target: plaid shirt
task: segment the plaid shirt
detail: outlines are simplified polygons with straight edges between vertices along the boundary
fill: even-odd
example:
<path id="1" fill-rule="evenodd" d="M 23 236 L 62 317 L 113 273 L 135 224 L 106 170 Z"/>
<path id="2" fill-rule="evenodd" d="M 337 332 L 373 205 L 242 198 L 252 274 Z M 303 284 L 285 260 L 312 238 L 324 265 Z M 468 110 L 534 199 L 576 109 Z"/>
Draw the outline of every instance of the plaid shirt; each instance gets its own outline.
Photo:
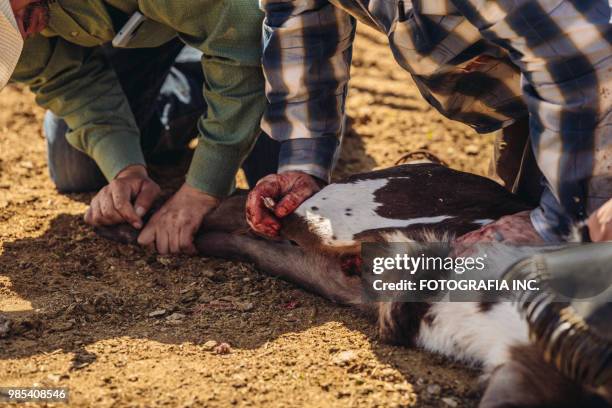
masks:
<path id="1" fill-rule="evenodd" d="M 300 170 L 328 181 L 339 149 L 356 19 L 386 34 L 395 58 L 401 67 L 410 72 L 425 99 L 446 117 L 466 123 L 479 132 L 491 132 L 529 114 L 531 138 L 539 166 L 545 176 L 546 189 L 539 208 L 532 213 L 533 224 L 545 239 L 556 240 L 568 233 L 570 224 L 582 219 L 612 197 L 612 31 L 609 3 L 605 0 L 362 0 L 260 0 L 260 7 L 265 11 L 263 64 L 267 82 L 266 91 L 270 104 L 262 123 L 263 130 L 282 143 L 279 171 Z"/>

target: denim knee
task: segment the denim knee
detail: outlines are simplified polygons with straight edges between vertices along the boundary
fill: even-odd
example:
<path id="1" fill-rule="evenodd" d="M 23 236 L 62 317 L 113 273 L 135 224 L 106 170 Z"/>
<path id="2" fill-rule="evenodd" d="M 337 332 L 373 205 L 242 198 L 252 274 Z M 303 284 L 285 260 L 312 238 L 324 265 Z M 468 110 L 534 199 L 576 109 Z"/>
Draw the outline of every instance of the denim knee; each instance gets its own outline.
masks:
<path id="1" fill-rule="evenodd" d="M 65 122 L 48 110 L 44 120 L 43 130 L 47 141 L 48 155 L 48 163 L 50 176 L 58 191 L 65 193 L 73 193 L 94 191 L 98 190 L 107 183 L 103 175 L 94 160 L 68 143 L 66 136 L 68 132 L 68 128 Z"/>

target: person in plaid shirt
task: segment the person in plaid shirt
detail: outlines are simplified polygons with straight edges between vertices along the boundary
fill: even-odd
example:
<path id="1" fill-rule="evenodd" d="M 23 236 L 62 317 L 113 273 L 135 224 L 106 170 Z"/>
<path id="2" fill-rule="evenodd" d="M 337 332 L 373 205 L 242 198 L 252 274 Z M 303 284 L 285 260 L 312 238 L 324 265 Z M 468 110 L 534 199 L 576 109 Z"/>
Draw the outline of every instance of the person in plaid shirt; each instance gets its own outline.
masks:
<path id="1" fill-rule="evenodd" d="M 606 0 L 388 0 L 260 0 L 260 6 L 265 13 L 263 61 L 269 105 L 261 127 L 281 144 L 278 174 L 265 177 L 251 193 L 247 207 L 247 219 L 255 231 L 268 236 L 276 236 L 280 227 L 278 219 L 287 215 L 329 180 L 341 141 L 341 131 L 355 29 L 357 20 L 385 33 L 397 63 L 411 74 L 424 98 L 446 117 L 466 123 L 480 133 L 503 129 L 501 137 L 512 145 L 521 140 L 531 144 L 514 160 L 524 165 L 511 177 L 505 179 L 507 187 L 516 189 L 520 177 L 541 186 L 537 192 L 539 206 L 533 211 L 509 216 L 461 238 L 465 242 L 490 239 L 519 242 L 562 241 L 568 236 L 571 226 L 587 219 L 591 240 L 612 240 L 612 31 L 610 6 Z M 266 196 L 279 201 L 273 214 L 266 210 L 263 200 Z M 534 159 L 530 172 L 524 173 L 529 155 Z"/>

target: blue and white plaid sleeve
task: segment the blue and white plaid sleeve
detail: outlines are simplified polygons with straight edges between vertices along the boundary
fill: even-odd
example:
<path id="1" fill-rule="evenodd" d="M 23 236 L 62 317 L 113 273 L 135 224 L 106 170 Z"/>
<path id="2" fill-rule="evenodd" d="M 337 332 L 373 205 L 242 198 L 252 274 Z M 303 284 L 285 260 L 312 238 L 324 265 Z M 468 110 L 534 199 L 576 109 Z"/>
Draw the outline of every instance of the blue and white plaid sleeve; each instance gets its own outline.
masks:
<path id="1" fill-rule="evenodd" d="M 341 134 L 355 29 L 355 22 L 348 14 L 333 6 L 326 0 L 304 0 L 294 1 L 260 0 L 260 7 L 265 13 L 263 63 L 269 106 L 262 121 L 262 129 L 281 144 L 279 172 L 300 170 L 329 182 L 341 140 Z"/>
<path id="2" fill-rule="evenodd" d="M 568 234 L 571 223 L 582 220 L 612 195 L 612 30 L 608 0 L 497 0 L 452 0 L 461 13 L 479 29 L 484 37 L 508 50 L 514 62 L 522 71 L 524 97 L 530 113 L 530 130 L 533 148 L 540 168 L 545 176 L 549 190 L 543 197 L 541 205 L 532 215 L 534 225 L 545 239 L 556 240 Z"/>

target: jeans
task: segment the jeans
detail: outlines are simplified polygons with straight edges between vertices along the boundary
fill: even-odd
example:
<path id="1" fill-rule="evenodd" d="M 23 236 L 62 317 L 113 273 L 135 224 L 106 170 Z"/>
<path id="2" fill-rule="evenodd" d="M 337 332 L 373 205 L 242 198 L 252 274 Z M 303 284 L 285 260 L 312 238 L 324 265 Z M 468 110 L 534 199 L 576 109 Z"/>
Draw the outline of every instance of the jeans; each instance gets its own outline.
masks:
<path id="1" fill-rule="evenodd" d="M 165 162 L 180 152 L 184 153 L 192 137 L 197 135 L 197 122 L 207 108 L 202 93 L 204 81 L 199 52 L 192 49 L 186 49 L 180 41 L 174 40 L 158 48 L 148 49 L 116 49 L 109 46 L 104 47 L 105 53 L 114 69 L 127 98 L 141 133 L 141 145 L 148 163 Z M 70 145 L 65 136 L 70 131 L 62 119 L 48 111 L 45 117 L 43 127 L 48 149 L 48 163 L 50 176 L 56 187 L 61 193 L 72 193 L 97 191 L 108 183 L 93 159 Z M 242 166 L 249 184 L 252 188 L 261 177 L 277 172 L 279 149 L 279 143 L 262 133 L 258 139 L 251 153 Z"/>

